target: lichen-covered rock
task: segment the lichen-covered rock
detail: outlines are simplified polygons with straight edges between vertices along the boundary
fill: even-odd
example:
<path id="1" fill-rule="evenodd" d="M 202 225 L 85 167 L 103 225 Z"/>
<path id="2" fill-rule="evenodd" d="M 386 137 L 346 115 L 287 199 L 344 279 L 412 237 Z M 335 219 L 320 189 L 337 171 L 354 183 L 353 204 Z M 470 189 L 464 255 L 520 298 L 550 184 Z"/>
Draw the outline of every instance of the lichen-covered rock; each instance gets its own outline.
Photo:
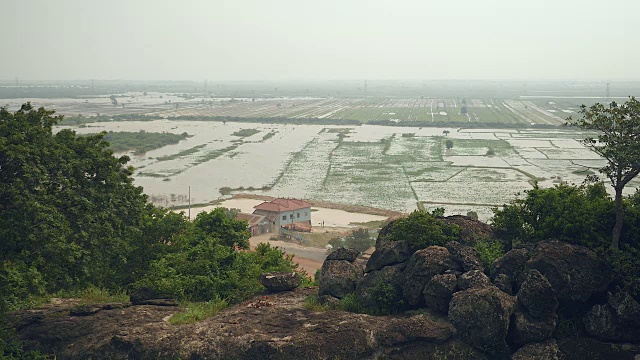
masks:
<path id="1" fill-rule="evenodd" d="M 496 239 L 493 228 L 489 225 L 480 221 L 464 215 L 453 215 L 437 219 L 443 222 L 449 224 L 457 225 L 460 229 L 458 236 L 458 242 L 464 245 L 474 245 L 479 240 Z"/>
<path id="2" fill-rule="evenodd" d="M 608 294 L 608 302 L 603 305 L 594 305 L 590 311 L 584 316 L 583 321 L 587 333 L 591 336 L 600 340 L 609 341 L 623 341 L 640 342 L 640 304 L 626 292 L 622 292 L 615 294 Z"/>
<path id="3" fill-rule="evenodd" d="M 424 341 L 432 343 L 441 343 L 452 337 L 457 332 L 451 323 L 441 318 L 436 318 L 427 314 L 419 314 L 408 317 L 396 318 L 390 318 L 382 328 L 378 330 L 377 340 L 384 346 L 388 347 L 415 341 Z"/>
<path id="4" fill-rule="evenodd" d="M 270 291 L 289 291 L 294 289 L 301 285 L 301 278 L 299 274 L 295 272 L 272 272 L 270 273 L 265 273 L 261 274 L 259 281 L 266 288 Z"/>
<path id="5" fill-rule="evenodd" d="M 550 313 L 541 318 L 533 318 L 523 311 L 516 311 L 510 324 L 509 337 L 514 344 L 521 345 L 533 342 L 539 342 L 544 340 L 550 338 L 557 325 L 557 315 L 554 313 Z"/>
<path id="6" fill-rule="evenodd" d="M 464 271 L 468 271 L 475 270 L 484 271 L 484 267 L 481 262 L 479 256 L 478 252 L 473 248 L 469 246 L 463 245 L 456 241 L 451 241 L 444 245 L 449 251 L 455 261 L 459 263 Z"/>
<path id="7" fill-rule="evenodd" d="M 538 271 L 533 269 L 528 272 L 525 280 L 521 286 L 517 296 L 518 300 L 527 310 L 531 316 L 538 319 L 542 319 L 550 314 L 555 313 L 559 305 L 554 290 L 548 280 Z"/>
<path id="8" fill-rule="evenodd" d="M 412 252 L 408 244 L 404 241 L 391 241 L 376 247 L 376 249 L 367 262 L 365 272 L 369 272 L 381 269 L 386 266 L 393 265 L 407 261 L 412 254 Z"/>
<path id="9" fill-rule="evenodd" d="M 382 360 L 404 360 L 409 359 L 432 360 L 487 360 L 487 357 L 480 351 L 471 347 L 459 339 L 454 338 L 444 343 L 439 344 L 421 341 L 412 342 L 395 347 L 385 349 L 377 359 Z"/>
<path id="10" fill-rule="evenodd" d="M 325 260 L 345 260 L 350 262 L 354 262 L 360 253 L 358 250 L 352 248 L 348 248 L 340 247 L 327 256 Z"/>
<path id="11" fill-rule="evenodd" d="M 363 271 L 361 267 L 355 264 L 345 260 L 325 260 L 320 271 L 320 276 L 318 280 L 319 290 L 319 295 L 330 295 L 338 298 L 342 298 L 348 294 L 354 291 L 357 283 L 363 275 Z"/>
<path id="12" fill-rule="evenodd" d="M 618 360 L 638 360 L 640 352 L 640 344 L 609 342 L 604 342 L 593 338 L 579 336 L 581 337 L 572 337 L 562 340 L 558 345 L 563 356 L 563 360 L 576 360 L 595 359 Z"/>
<path id="13" fill-rule="evenodd" d="M 404 281 L 403 273 L 404 265 L 403 263 L 391 266 L 387 266 L 379 270 L 370 272 L 360 279 L 355 289 L 355 294 L 363 306 L 369 309 L 375 309 L 381 306 L 379 297 L 384 293 L 386 300 L 394 299 L 396 301 L 402 300 L 402 288 Z"/>
<path id="14" fill-rule="evenodd" d="M 529 259 L 531 254 L 530 253 L 529 247 L 517 247 L 509 251 L 503 256 L 495 260 L 493 267 L 496 274 L 505 274 L 514 281 L 517 281 L 525 270 L 525 264 Z"/>
<path id="15" fill-rule="evenodd" d="M 586 302 L 593 294 L 605 292 L 611 281 L 611 269 L 606 261 L 587 248 L 558 241 L 546 241 L 537 243 L 525 265 L 527 269 L 535 269 L 545 276 L 555 291 L 558 301 L 569 301 Z"/>
<path id="16" fill-rule="evenodd" d="M 454 325 L 463 340 L 469 344 L 485 352 L 495 359 L 508 359 L 510 352 L 505 340 L 509 328 L 510 318 L 514 310 L 516 302 L 515 298 L 492 286 L 480 288 L 473 288 L 455 293 L 450 303 L 448 317 Z"/>
<path id="17" fill-rule="evenodd" d="M 511 358 L 513 360 L 559 360 L 563 357 L 555 340 L 551 339 L 541 342 L 531 343 L 524 346 L 514 353 Z"/>
<path id="18" fill-rule="evenodd" d="M 466 290 L 475 287 L 481 287 L 492 286 L 492 284 L 488 277 L 480 270 L 472 270 L 462 274 L 458 279 L 458 288 L 461 290 Z"/>
<path id="19" fill-rule="evenodd" d="M 426 306 L 439 312 L 446 314 L 448 310 L 449 304 L 453 294 L 457 289 L 457 277 L 453 274 L 441 274 L 439 275 L 434 275 L 426 284 L 423 293 Z"/>
<path id="20" fill-rule="evenodd" d="M 492 283 L 502 291 L 510 295 L 513 295 L 513 290 L 514 282 L 508 275 L 504 274 L 497 274 Z"/>
<path id="21" fill-rule="evenodd" d="M 460 266 L 454 261 L 452 256 L 446 248 L 437 246 L 432 246 L 416 251 L 409 259 L 405 272 L 405 277 L 406 281 L 403 288 L 403 295 L 408 304 L 412 306 L 422 305 L 424 301 L 423 291 L 426 284 L 433 276 L 445 273 L 448 270 L 460 270 Z"/>

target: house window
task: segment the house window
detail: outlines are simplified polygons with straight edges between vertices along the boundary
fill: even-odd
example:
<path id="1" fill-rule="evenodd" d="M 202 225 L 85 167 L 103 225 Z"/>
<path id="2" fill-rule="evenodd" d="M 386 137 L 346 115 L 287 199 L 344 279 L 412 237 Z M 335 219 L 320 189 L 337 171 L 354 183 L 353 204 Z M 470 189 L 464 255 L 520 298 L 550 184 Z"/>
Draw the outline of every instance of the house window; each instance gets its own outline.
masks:
<path id="1" fill-rule="evenodd" d="M 286 220 L 286 215 L 283 215 L 282 218 L 282 220 Z"/>
<path id="2" fill-rule="evenodd" d="M 300 213 L 298 212 L 296 217 L 299 218 L 300 218 Z"/>
<path id="3" fill-rule="evenodd" d="M 290 214 L 290 219 L 293 219 L 293 214 L 294 213 Z"/>

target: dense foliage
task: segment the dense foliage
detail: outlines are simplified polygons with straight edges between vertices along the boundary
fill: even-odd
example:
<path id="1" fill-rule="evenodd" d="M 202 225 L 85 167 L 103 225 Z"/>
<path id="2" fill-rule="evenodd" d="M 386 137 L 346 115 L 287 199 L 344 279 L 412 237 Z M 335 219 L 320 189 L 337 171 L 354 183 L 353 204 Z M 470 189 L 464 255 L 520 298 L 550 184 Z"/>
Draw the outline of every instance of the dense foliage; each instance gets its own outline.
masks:
<path id="1" fill-rule="evenodd" d="M 551 239 L 560 240 L 590 248 L 607 258 L 617 273 L 619 286 L 624 286 L 637 295 L 640 295 L 640 191 L 624 199 L 625 216 L 620 241 L 620 250 L 610 249 L 611 229 L 615 222 L 614 200 L 607 194 L 604 184 L 598 182 L 579 186 L 561 185 L 543 189 L 536 186 L 531 190 L 526 191 L 525 196 L 517 199 L 499 209 L 494 210 L 493 224 L 501 236 L 515 243 L 534 242 Z"/>
<path id="2" fill-rule="evenodd" d="M 103 134 L 78 137 L 72 130 L 62 130 L 53 135 L 52 128 L 61 119 L 45 109 L 36 110 L 26 103 L 16 114 L 0 108 L 0 314 L 20 307 L 29 306 L 34 299 L 53 294 L 69 294 L 89 288 L 98 288 L 113 292 L 130 291 L 143 286 L 176 299 L 204 301 L 219 298 L 232 303 L 264 290 L 257 280 L 262 271 L 295 271 L 291 258 L 279 250 L 265 245 L 258 246 L 255 252 L 248 252 L 250 235 L 245 221 L 235 220 L 235 213 L 221 209 L 201 213 L 191 222 L 183 215 L 149 205 L 141 187 L 134 186 L 131 178 L 132 168 L 126 166 L 128 157 L 115 158 Z M 0 354 L 7 355 L 9 344 L 1 345 Z"/>
<path id="3" fill-rule="evenodd" d="M 387 233 L 382 235 L 383 240 L 398 241 L 405 240 L 413 251 L 433 245 L 442 246 L 448 242 L 457 240 L 460 229 L 457 225 L 446 223 L 437 219 L 437 215 L 441 215 L 442 212 L 438 209 L 432 213 L 422 210 L 417 210 L 411 213 L 409 216 L 398 219 L 391 223 Z"/>

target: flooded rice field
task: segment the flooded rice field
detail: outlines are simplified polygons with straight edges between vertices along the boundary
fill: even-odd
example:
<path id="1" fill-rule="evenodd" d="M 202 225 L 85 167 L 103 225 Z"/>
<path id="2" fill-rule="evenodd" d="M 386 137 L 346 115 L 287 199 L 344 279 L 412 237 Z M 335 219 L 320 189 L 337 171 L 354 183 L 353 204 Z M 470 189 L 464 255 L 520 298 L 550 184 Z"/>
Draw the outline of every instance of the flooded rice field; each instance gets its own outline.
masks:
<path id="1" fill-rule="evenodd" d="M 581 184 L 587 173 L 595 173 L 605 162 L 578 141 L 585 135 L 571 130 L 512 130 L 394 127 L 366 125 L 353 127 L 316 125 L 288 125 L 158 120 L 96 123 L 74 128 L 80 134 L 108 131 L 188 133 L 193 136 L 174 145 L 169 145 L 138 156 L 130 155 L 136 184 L 142 186 L 153 202 L 165 206 L 186 205 L 190 186 L 192 204 L 202 204 L 227 198 L 236 193 L 302 198 L 376 207 L 406 212 L 416 209 L 420 204 L 428 208 L 445 207 L 448 214 L 475 211 L 485 221 L 491 216 L 491 208 L 511 201 L 518 193 L 531 188 L 536 181 L 542 186 L 550 186 L 562 182 Z M 243 129 L 254 129 L 249 136 L 240 136 L 237 132 Z M 638 181 L 627 187 L 628 192 L 634 192 Z M 452 140 L 452 148 L 446 148 L 447 141 Z"/>

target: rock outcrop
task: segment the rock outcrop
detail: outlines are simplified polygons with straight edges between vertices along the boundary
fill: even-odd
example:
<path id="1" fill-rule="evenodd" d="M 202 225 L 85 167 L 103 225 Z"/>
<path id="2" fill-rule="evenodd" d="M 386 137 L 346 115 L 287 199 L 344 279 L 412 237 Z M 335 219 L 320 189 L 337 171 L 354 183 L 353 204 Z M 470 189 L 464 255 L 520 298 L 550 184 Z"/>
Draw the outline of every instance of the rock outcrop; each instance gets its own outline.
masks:
<path id="1" fill-rule="evenodd" d="M 506 342 L 507 332 L 509 328 L 510 318 L 515 308 L 516 303 L 515 298 L 501 291 L 496 286 L 473 288 L 455 293 L 450 303 L 448 317 L 458 331 L 462 339 L 470 345 L 489 354 L 496 359 L 504 359 L 509 358 L 510 352 Z"/>
<path id="2" fill-rule="evenodd" d="M 605 341 L 621 341 L 640 342 L 640 304 L 626 292 L 620 292 L 616 294 L 609 293 L 607 303 L 603 305 L 594 305 L 590 311 L 585 316 L 583 320 L 586 332 L 595 338 Z"/>
<path id="3" fill-rule="evenodd" d="M 333 260 L 329 259 L 324 262 L 319 274 L 319 279 L 317 279 L 319 286 L 319 295 L 329 295 L 338 298 L 342 298 L 355 290 L 357 283 L 364 274 L 362 267 L 352 261 L 344 260 Z"/>
<path id="4" fill-rule="evenodd" d="M 301 279 L 300 275 L 296 272 L 274 272 L 270 273 L 265 273 L 261 274 L 260 279 L 260 283 L 268 290 L 273 292 L 282 291 L 290 291 L 298 287 L 301 283 Z"/>

